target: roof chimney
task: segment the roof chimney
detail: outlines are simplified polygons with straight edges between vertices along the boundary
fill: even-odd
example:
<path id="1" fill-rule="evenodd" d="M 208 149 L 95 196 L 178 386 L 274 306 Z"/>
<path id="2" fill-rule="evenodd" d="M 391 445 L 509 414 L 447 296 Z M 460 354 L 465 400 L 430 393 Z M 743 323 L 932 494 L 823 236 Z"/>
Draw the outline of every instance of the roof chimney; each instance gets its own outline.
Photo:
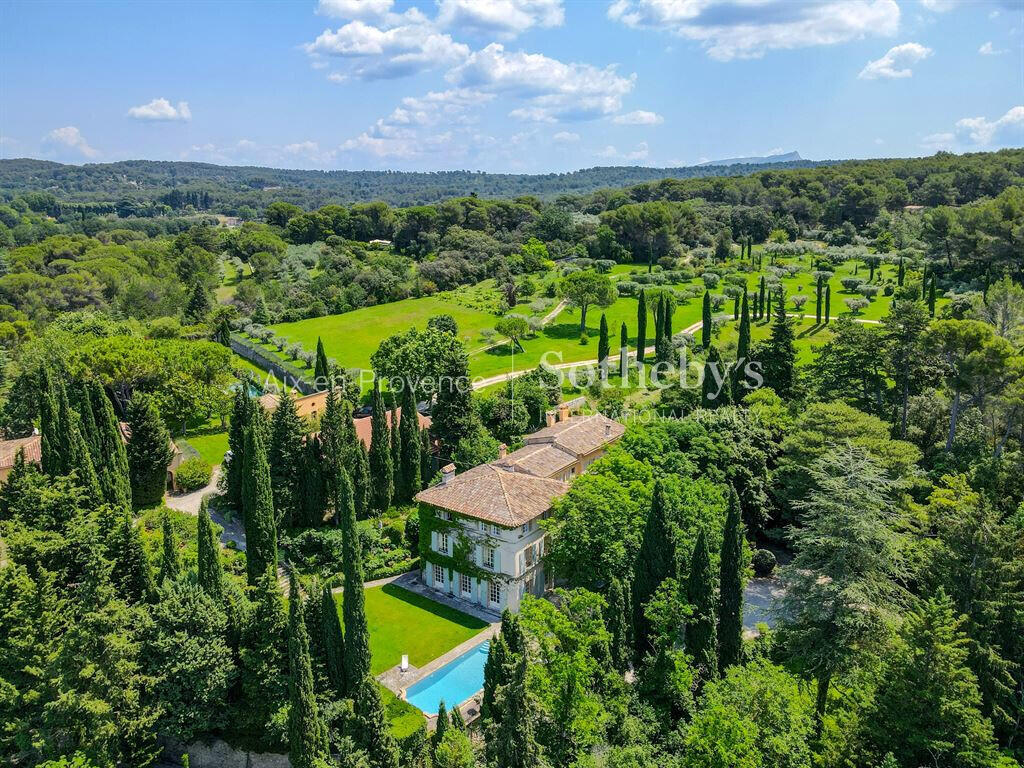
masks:
<path id="1" fill-rule="evenodd" d="M 605 426 L 605 437 L 607 438 L 611 436 L 612 427 L 611 423 L 606 423 Z"/>
<path id="2" fill-rule="evenodd" d="M 550 410 L 545 413 L 546 421 L 546 426 L 551 427 L 556 423 L 556 413 L 554 410 Z"/>
<path id="3" fill-rule="evenodd" d="M 442 475 L 441 480 L 441 485 L 446 485 L 449 481 L 455 474 L 456 469 L 454 463 L 450 463 L 443 467 L 441 471 Z"/>
<path id="4" fill-rule="evenodd" d="M 564 422 L 568 420 L 569 416 L 569 409 L 568 404 L 562 402 L 559 406 L 559 413 L 558 415 L 559 421 Z"/>
<path id="5" fill-rule="evenodd" d="M 499 459 L 504 459 L 507 454 L 507 444 L 501 443 L 499 447 Z"/>

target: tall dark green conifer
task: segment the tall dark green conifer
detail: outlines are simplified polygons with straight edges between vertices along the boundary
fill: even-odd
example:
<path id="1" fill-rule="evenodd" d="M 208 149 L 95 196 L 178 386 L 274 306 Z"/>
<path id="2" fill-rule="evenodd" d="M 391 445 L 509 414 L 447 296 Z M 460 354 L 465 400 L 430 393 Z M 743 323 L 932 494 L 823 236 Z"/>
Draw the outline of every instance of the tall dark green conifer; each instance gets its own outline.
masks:
<path id="1" fill-rule="evenodd" d="M 268 452 L 273 499 L 275 504 L 275 520 L 293 526 L 300 523 L 302 502 L 301 495 L 302 476 L 304 469 L 304 428 L 289 390 L 285 388 L 271 419 Z"/>
<path id="2" fill-rule="evenodd" d="M 625 380 L 628 376 L 628 334 L 625 322 L 622 322 L 620 328 L 619 366 L 619 376 Z"/>
<path id="3" fill-rule="evenodd" d="M 321 390 L 331 388 L 330 383 L 330 367 L 321 338 L 319 336 L 317 341 L 314 371 L 314 383 L 317 388 Z"/>
<path id="4" fill-rule="evenodd" d="M 745 391 L 741 383 L 745 380 L 745 368 L 749 362 L 751 334 L 750 325 L 750 315 L 748 303 L 748 295 L 745 291 L 743 295 L 738 337 L 736 364 L 733 370 L 733 382 L 732 391 L 735 402 L 739 402 L 742 398 Z"/>
<path id="5" fill-rule="evenodd" d="M 446 705 L 443 699 L 439 702 L 437 714 L 435 730 L 430 739 L 431 753 L 433 755 L 444 736 L 450 726 L 450 722 Z"/>
<path id="6" fill-rule="evenodd" d="M 371 768 L 399 768 L 399 750 L 390 729 L 390 722 L 385 711 L 376 681 L 368 676 L 361 679 L 354 692 L 354 710 L 359 723 L 356 731 L 360 745 L 366 750 Z"/>
<path id="7" fill-rule="evenodd" d="M 929 284 L 927 304 L 928 302 L 929 315 L 934 318 L 936 313 L 936 278 L 933 271 Z"/>
<path id="8" fill-rule="evenodd" d="M 74 411 L 77 415 L 80 432 L 88 450 L 94 468 L 99 467 L 101 460 L 105 458 L 102 454 L 96 420 L 92 407 L 88 381 L 81 379 L 72 381 L 69 388 L 69 400 Z M 99 469 L 96 474 L 99 476 Z"/>
<path id="9" fill-rule="evenodd" d="M 743 582 L 742 578 L 744 533 L 738 495 L 734 488 L 730 488 L 729 506 L 724 530 L 720 560 L 718 630 L 719 671 L 723 676 L 728 667 L 740 663 L 742 654 L 742 640 Z"/>
<path id="10" fill-rule="evenodd" d="M 155 587 L 149 562 L 145 552 L 139 528 L 134 521 L 130 511 L 125 509 L 122 514 L 122 520 L 116 532 L 111 554 L 113 565 L 111 579 L 121 597 L 129 603 L 141 603 L 151 601 L 155 594 Z"/>
<path id="11" fill-rule="evenodd" d="M 326 512 L 326 491 L 320 441 L 316 435 L 308 435 L 304 444 L 303 470 L 300 487 L 303 525 L 310 527 L 319 527 L 323 524 L 324 516 Z"/>
<path id="12" fill-rule="evenodd" d="M 402 490 L 400 495 L 403 501 L 410 502 L 422 488 L 421 475 L 419 425 L 417 407 L 414 391 L 411 383 L 407 382 L 403 389 L 403 399 L 398 434 L 400 449 Z"/>
<path id="13" fill-rule="evenodd" d="M 428 485 L 436 472 L 434 467 L 433 444 L 431 438 L 429 427 L 424 426 L 420 431 L 420 436 L 421 448 L 420 452 L 421 464 L 421 483 L 424 487 Z M 363 448 L 364 459 L 365 457 L 365 448 Z M 369 481 L 367 481 L 367 489 L 369 486 Z"/>
<path id="14" fill-rule="evenodd" d="M 176 581 L 181 573 L 181 558 L 177 539 L 168 514 L 165 510 L 161 517 L 162 547 L 158 583 L 162 586 L 166 580 Z"/>
<path id="15" fill-rule="evenodd" d="M 340 512 L 340 522 L 342 534 L 342 568 L 344 580 L 343 604 L 345 677 L 351 687 L 370 675 L 370 657 L 368 631 L 366 620 L 362 560 L 349 479 L 342 468 L 338 477 Z"/>
<path id="16" fill-rule="evenodd" d="M 488 751 L 494 755 L 493 765 L 497 768 L 535 768 L 542 764 L 539 746 L 535 738 L 537 707 L 530 701 L 526 681 L 527 659 L 520 655 L 515 662 L 511 681 L 498 690 L 498 705 L 503 713 L 500 723 L 487 733 Z"/>
<path id="17" fill-rule="evenodd" d="M 824 321 L 826 325 L 830 322 L 830 309 L 831 289 L 830 284 L 826 283 L 825 289 L 824 308 Z"/>
<path id="18" fill-rule="evenodd" d="M 350 696 L 349 687 L 345 673 L 345 645 L 343 633 L 335 599 L 329 586 L 324 585 L 321 595 L 321 621 L 322 645 L 325 655 L 325 664 L 332 689 L 338 698 L 346 698 Z"/>
<path id="19" fill-rule="evenodd" d="M 816 286 L 816 324 L 821 326 L 823 303 L 823 289 L 824 277 L 819 275 Z"/>
<path id="20" fill-rule="evenodd" d="M 219 549 L 219 543 L 215 535 L 209 512 L 207 499 L 203 498 L 201 502 L 197 522 L 197 579 L 200 586 L 207 595 L 220 606 L 224 599 L 224 578 Z"/>
<path id="21" fill-rule="evenodd" d="M 327 730 L 318 710 L 314 688 L 309 638 L 305 622 L 303 600 L 299 592 L 297 580 L 293 572 L 290 577 L 289 600 L 289 686 L 288 735 L 289 757 L 292 768 L 322 768 L 328 756 Z"/>
<path id="22" fill-rule="evenodd" d="M 901 257 L 898 264 L 897 285 L 901 287 L 904 285 L 905 279 L 905 260 Z"/>
<path id="23" fill-rule="evenodd" d="M 364 519 L 370 515 L 370 493 L 372 485 L 367 450 L 362 440 L 357 438 L 355 442 L 355 447 L 353 453 L 353 469 L 352 473 L 353 495 L 357 519 Z"/>
<path id="24" fill-rule="evenodd" d="M 703 297 L 702 316 L 702 346 L 706 351 L 711 344 L 712 328 L 712 314 L 710 296 L 710 291 L 706 290 Z"/>
<path id="25" fill-rule="evenodd" d="M 758 297 L 757 316 L 757 320 L 762 320 L 765 316 L 766 283 L 766 278 L 762 275 L 760 279 Z"/>
<path id="26" fill-rule="evenodd" d="M 484 666 L 484 676 L 481 709 L 481 718 L 486 722 L 494 722 L 500 719 L 500 714 L 496 708 L 496 699 L 498 687 L 505 684 L 505 670 L 509 654 L 507 646 L 502 636 L 499 634 L 490 641 L 489 653 Z"/>
<path id="27" fill-rule="evenodd" d="M 247 575 L 250 586 L 255 584 L 256 580 L 270 568 L 277 571 L 277 535 L 274 517 L 274 509 L 269 466 L 261 429 L 254 426 L 246 432 L 243 476 L 242 503 L 246 541 L 246 553 Z"/>
<path id="28" fill-rule="evenodd" d="M 792 318 L 788 317 L 784 308 L 784 298 L 780 298 L 769 338 L 764 347 L 764 356 L 762 360 L 764 385 L 770 387 L 781 397 L 787 399 L 791 396 L 795 380 L 795 360 L 796 356 L 794 342 L 795 335 Z"/>
<path id="29" fill-rule="evenodd" d="M 690 564 L 690 571 L 687 584 L 687 600 L 694 611 L 686 623 L 685 632 L 685 650 L 692 658 L 696 675 L 702 682 L 717 677 L 718 669 L 715 603 L 715 586 L 705 532 L 702 527 L 698 534 Z"/>
<path id="30" fill-rule="evenodd" d="M 213 307 L 208 291 L 201 281 L 197 280 L 194 284 L 188 301 L 185 310 L 185 319 L 192 324 L 198 324 L 203 322 Z"/>
<path id="31" fill-rule="evenodd" d="M 637 313 L 637 362 L 642 364 L 645 360 L 645 350 L 647 343 L 647 326 L 648 314 L 645 290 L 641 289 L 639 295 Z"/>
<path id="32" fill-rule="evenodd" d="M 393 469 L 391 457 L 391 437 L 387 422 L 387 413 L 379 386 L 379 382 L 375 378 L 372 396 L 371 427 L 372 434 L 368 457 L 371 477 L 370 498 L 370 505 L 373 512 L 382 513 L 389 508 L 394 491 L 393 480 Z"/>
<path id="33" fill-rule="evenodd" d="M 288 619 L 275 567 L 268 565 L 267 569 L 251 581 L 249 609 L 246 614 L 239 643 L 241 700 L 246 704 L 237 710 L 241 720 L 238 725 L 255 737 L 257 744 L 266 750 L 275 740 L 266 736 L 272 720 L 286 703 L 288 695 Z"/>
<path id="34" fill-rule="evenodd" d="M 634 660 L 642 660 L 645 654 L 650 651 L 650 626 L 644 614 L 644 607 L 664 579 L 675 576 L 677 572 L 676 546 L 662 485 L 660 480 L 655 480 L 651 508 L 646 521 L 634 569 L 631 600 L 634 616 L 633 622 L 635 637 Z"/>
<path id="35" fill-rule="evenodd" d="M 150 507 L 161 502 L 165 491 L 168 465 L 173 455 L 168 431 L 151 396 L 137 391 L 131 399 L 127 411 L 127 421 L 130 432 L 127 455 L 130 474 L 133 506 L 137 508 Z"/>
<path id="36" fill-rule="evenodd" d="M 38 406 L 41 442 L 41 465 L 44 473 L 52 477 L 64 475 L 70 471 L 67 453 L 70 442 L 69 430 L 61 421 L 57 398 L 57 382 L 60 376 L 44 365 L 39 372 Z"/>
<path id="37" fill-rule="evenodd" d="M 624 672 L 628 669 L 631 655 L 627 627 L 626 605 L 622 583 L 618 578 L 613 578 L 609 586 L 607 604 L 606 626 L 611 637 L 611 645 L 610 649 L 613 664 L 618 671 Z"/>
<path id="38" fill-rule="evenodd" d="M 235 393 L 228 431 L 228 443 L 229 451 L 224 463 L 226 479 L 226 499 L 237 511 L 242 509 L 242 480 L 244 464 L 244 455 L 245 433 L 252 420 L 255 406 L 245 386 L 240 386 Z"/>
<path id="39" fill-rule="evenodd" d="M 89 383 L 89 400 L 96 424 L 99 450 L 103 459 L 97 463 L 100 485 L 105 501 L 115 507 L 127 509 L 131 504 L 131 488 L 126 447 L 114 409 L 101 384 L 94 380 Z"/>
<path id="40" fill-rule="evenodd" d="M 399 430 L 398 415 L 395 408 L 389 412 L 389 431 L 391 455 L 393 474 L 393 501 L 400 499 L 405 483 L 403 475 L 402 452 L 401 438 Z"/>
<path id="41" fill-rule="evenodd" d="M 599 327 L 598 354 L 598 366 L 603 368 L 607 365 L 607 361 L 610 351 L 610 345 L 608 324 L 606 314 L 602 313 Z"/>

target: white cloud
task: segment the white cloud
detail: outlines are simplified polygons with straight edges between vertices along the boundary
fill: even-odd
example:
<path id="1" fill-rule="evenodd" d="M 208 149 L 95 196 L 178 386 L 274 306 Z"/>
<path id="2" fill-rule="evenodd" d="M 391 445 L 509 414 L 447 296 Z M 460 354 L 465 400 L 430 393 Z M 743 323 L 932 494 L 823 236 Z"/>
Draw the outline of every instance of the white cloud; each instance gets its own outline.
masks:
<path id="1" fill-rule="evenodd" d="M 649 149 L 646 142 L 641 142 L 632 150 L 621 154 L 616 147 L 612 145 L 608 145 L 595 154 L 602 159 L 625 161 L 635 161 L 646 160 L 649 154 Z"/>
<path id="2" fill-rule="evenodd" d="M 837 44 L 876 35 L 894 35 L 898 28 L 901 10 L 894 0 L 831 0 L 827 2 L 810 3 L 787 0 L 750 0 L 743 2 L 732 0 L 613 0 L 607 12 L 610 18 L 633 28 L 665 29 L 681 37 L 700 42 L 712 58 L 723 61 L 741 58 L 757 58 L 772 50 Z"/>
<path id="3" fill-rule="evenodd" d="M 565 16 L 562 0 L 440 0 L 437 22 L 440 26 L 470 33 L 495 35 L 505 38 L 512 38 L 535 26 L 550 28 L 560 26 L 564 23 Z"/>
<path id="4" fill-rule="evenodd" d="M 356 19 L 335 30 L 326 29 L 313 42 L 305 44 L 304 48 L 316 64 L 325 57 L 338 58 L 347 63 L 348 73 L 332 73 L 328 78 L 337 81 L 347 74 L 364 79 L 394 78 L 452 64 L 465 59 L 471 51 L 467 45 L 455 42 L 450 35 L 440 32 L 415 8 L 378 26 Z"/>
<path id="5" fill-rule="evenodd" d="M 319 0 L 316 12 L 322 15 L 349 19 L 362 18 L 378 18 L 388 13 L 393 5 L 393 0 Z"/>
<path id="6" fill-rule="evenodd" d="M 956 0 L 921 0 L 921 5 L 932 12 L 941 13 L 949 11 L 957 4 Z"/>
<path id="7" fill-rule="evenodd" d="M 554 134 L 552 138 L 555 142 L 562 143 L 573 143 L 579 141 L 580 135 L 576 133 L 565 131 L 561 131 Z"/>
<path id="8" fill-rule="evenodd" d="M 55 129 L 46 135 L 43 140 L 45 144 L 58 148 L 64 148 L 73 150 L 87 158 L 92 158 L 98 156 L 99 152 L 90 146 L 78 128 L 74 126 L 66 126 L 61 128 Z"/>
<path id="9" fill-rule="evenodd" d="M 510 118 L 524 122 L 551 123 L 559 122 L 547 109 L 539 107 L 521 107 L 512 110 L 507 114 Z"/>
<path id="10" fill-rule="evenodd" d="M 958 137 L 962 139 L 966 139 L 978 145 L 988 145 L 996 141 L 1005 142 L 1016 145 L 1024 144 L 1024 106 L 1015 106 L 1009 110 L 1001 117 L 994 121 L 990 121 L 983 117 L 964 118 L 958 121 L 955 126 Z"/>
<path id="11" fill-rule="evenodd" d="M 889 79 L 908 78 L 912 76 L 911 66 L 923 60 L 932 54 L 932 50 L 918 43 L 909 42 L 891 48 L 887 53 L 880 58 L 869 62 L 857 76 L 861 79 L 872 79 L 885 78 Z"/>
<path id="12" fill-rule="evenodd" d="M 155 98 L 146 104 L 129 108 L 127 114 L 130 118 L 149 121 L 189 121 L 192 116 L 188 103 L 180 100 L 176 106 L 164 98 Z"/>
<path id="13" fill-rule="evenodd" d="M 1006 54 L 1008 51 L 1001 49 L 996 49 L 991 41 L 987 41 L 981 45 L 978 51 L 979 54 L 993 56 Z"/>
<path id="14" fill-rule="evenodd" d="M 657 125 L 664 122 L 664 118 L 660 115 L 654 112 L 642 110 L 636 110 L 631 112 L 618 115 L 615 116 L 612 121 L 617 124 L 624 125 Z"/>
<path id="15" fill-rule="evenodd" d="M 524 52 L 506 52 L 502 43 L 492 43 L 483 49 L 475 52 L 448 73 L 447 78 L 454 83 L 494 93 L 502 93 L 523 99 L 533 108 L 532 119 L 591 119 L 616 112 L 621 108 L 622 97 L 631 91 L 635 82 L 635 75 L 624 77 L 618 74 L 613 66 L 600 68 L 587 64 L 563 62 L 544 55 Z"/>

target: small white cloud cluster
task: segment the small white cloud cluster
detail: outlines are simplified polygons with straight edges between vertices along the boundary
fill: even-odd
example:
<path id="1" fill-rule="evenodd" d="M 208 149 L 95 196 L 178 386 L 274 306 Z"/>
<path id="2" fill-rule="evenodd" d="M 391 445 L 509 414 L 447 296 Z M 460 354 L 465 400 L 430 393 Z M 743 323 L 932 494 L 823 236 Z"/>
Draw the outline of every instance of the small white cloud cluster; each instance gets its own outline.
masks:
<path id="1" fill-rule="evenodd" d="M 908 42 L 892 48 L 879 59 L 871 61 L 863 68 L 857 77 L 868 80 L 883 78 L 891 79 L 908 78 L 913 74 L 911 66 L 923 60 L 932 54 L 932 50 L 918 43 Z"/>
<path id="2" fill-rule="evenodd" d="M 921 145 L 929 151 L 982 149 L 1003 146 L 1019 146 L 1024 140 L 1024 104 L 1010 108 L 1003 116 L 991 121 L 983 116 L 963 118 L 956 122 L 952 131 L 934 133 L 924 137 Z"/>
<path id="3" fill-rule="evenodd" d="M 78 128 L 74 126 L 67 126 L 50 131 L 43 139 L 43 144 L 52 150 L 59 152 L 65 152 L 69 150 L 86 158 L 93 158 L 99 155 L 99 151 L 90 146 Z"/>
<path id="4" fill-rule="evenodd" d="M 132 107 L 128 110 L 128 116 L 134 119 L 149 121 L 189 121 L 192 116 L 188 103 L 184 101 L 179 101 L 176 106 L 164 98 L 155 98 L 146 104 Z"/>

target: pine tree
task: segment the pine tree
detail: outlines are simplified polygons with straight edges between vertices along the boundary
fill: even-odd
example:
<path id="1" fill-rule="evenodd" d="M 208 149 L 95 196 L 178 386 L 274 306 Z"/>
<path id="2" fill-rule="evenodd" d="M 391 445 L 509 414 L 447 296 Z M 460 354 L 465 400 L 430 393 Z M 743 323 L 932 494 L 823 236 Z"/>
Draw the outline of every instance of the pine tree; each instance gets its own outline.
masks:
<path id="1" fill-rule="evenodd" d="M 405 482 L 403 474 L 402 449 L 398 420 L 398 415 L 395 409 L 391 409 L 389 416 L 389 432 L 391 456 L 393 475 L 393 502 L 400 499 L 402 491 L 405 487 Z"/>
<path id="2" fill-rule="evenodd" d="M 345 678 L 351 685 L 370 676 L 370 656 L 368 630 L 366 622 L 362 559 L 356 524 L 350 483 L 344 469 L 340 467 L 338 482 L 340 490 L 339 498 L 340 508 L 339 512 L 342 535 L 342 569 L 344 580 L 343 602 Z"/>
<path id="3" fill-rule="evenodd" d="M 356 732 L 373 768 L 399 768 L 399 750 L 390 730 L 390 724 L 376 683 L 370 676 L 365 676 L 357 686 L 354 697 L 354 710 L 359 722 Z"/>
<path id="4" fill-rule="evenodd" d="M 717 346 L 712 345 L 708 351 L 706 358 L 703 373 L 701 406 L 708 409 L 715 409 L 729 405 L 733 402 L 731 390 L 731 378 Z"/>
<path id="5" fill-rule="evenodd" d="M 634 614 L 634 660 L 641 660 L 650 649 L 650 626 L 644 614 L 644 607 L 664 579 L 675 576 L 677 571 L 677 560 L 675 543 L 661 480 L 655 480 L 651 508 L 646 521 L 634 569 L 631 600 Z"/>
<path id="6" fill-rule="evenodd" d="M 350 693 L 345 671 L 345 643 L 336 602 L 329 586 L 324 585 L 321 596 L 322 645 L 325 653 L 325 664 L 329 680 L 333 690 L 338 698 L 347 698 Z"/>
<path id="7" fill-rule="evenodd" d="M 293 526 L 299 523 L 301 512 L 301 485 L 304 466 L 304 431 L 302 419 L 298 415 L 294 401 L 288 389 L 284 388 L 277 408 L 273 414 L 270 426 L 270 441 L 268 449 L 272 494 L 276 509 L 275 520 Z"/>
<path id="8" fill-rule="evenodd" d="M 131 487 L 126 447 L 114 409 L 101 384 L 94 380 L 89 384 L 89 400 L 96 424 L 99 452 L 103 459 L 95 464 L 98 468 L 101 489 L 105 501 L 118 509 L 126 509 L 131 507 Z"/>
<path id="9" fill-rule="evenodd" d="M 324 346 L 320 337 L 317 338 L 316 355 L 314 370 L 314 385 L 319 389 L 332 389 L 331 383 L 329 379 L 330 369 Z"/>
<path id="10" fill-rule="evenodd" d="M 316 528 L 322 525 L 326 510 L 325 487 L 320 439 L 315 435 L 309 435 L 305 441 L 303 461 L 303 471 L 300 484 L 301 492 L 302 517 L 303 525 Z"/>
<path id="11" fill-rule="evenodd" d="M 288 739 L 290 764 L 295 768 L 321 768 L 328 755 L 327 729 L 319 714 L 314 689 L 309 639 L 304 617 L 303 601 L 299 592 L 297 579 L 292 572 L 289 587 L 289 684 Z"/>
<path id="12" fill-rule="evenodd" d="M 277 535 L 274 520 L 274 509 L 269 467 L 261 429 L 253 426 L 246 433 L 243 476 L 242 505 L 246 538 L 246 556 L 247 574 L 250 587 L 269 568 L 277 570 Z"/>
<path id="13" fill-rule="evenodd" d="M 152 398 L 144 393 L 136 392 L 130 401 L 127 411 L 127 420 L 130 432 L 127 454 L 131 482 L 132 502 L 136 509 L 152 506 L 161 502 L 166 487 L 167 467 L 173 455 L 168 431 Z"/>
<path id="14" fill-rule="evenodd" d="M 637 362 L 642 364 L 645 360 L 645 350 L 647 342 L 647 306 L 645 290 L 641 289 L 638 300 L 637 317 Z"/>
<path id="15" fill-rule="evenodd" d="M 535 721 L 537 708 L 529 699 L 526 681 L 527 659 L 521 655 L 516 661 L 511 682 L 498 690 L 499 705 L 504 714 L 499 724 L 487 734 L 489 751 L 493 751 L 495 768 L 536 768 L 542 764 L 540 749 L 535 737 Z"/>
<path id="16" fill-rule="evenodd" d="M 703 298 L 702 317 L 702 346 L 706 351 L 711 344 L 712 328 L 712 315 L 710 295 L 710 291 L 706 290 Z"/>
<path id="17" fill-rule="evenodd" d="M 435 731 L 431 736 L 430 742 L 431 746 L 431 754 L 433 755 L 448 729 L 450 725 L 447 708 L 442 698 L 438 706 Z"/>
<path id="18" fill-rule="evenodd" d="M 212 600 L 219 605 L 223 603 L 224 597 L 224 579 L 218 543 L 214 530 L 208 507 L 208 499 L 203 498 L 201 502 L 197 522 L 197 578 L 199 585 Z"/>
<path id="19" fill-rule="evenodd" d="M 781 397 L 787 399 L 791 396 L 795 380 L 795 363 L 796 355 L 794 343 L 795 336 L 792 319 L 785 313 L 784 300 L 779 300 L 774 322 L 772 326 L 770 336 L 764 348 L 763 365 L 764 385 L 770 387 Z"/>
<path id="20" fill-rule="evenodd" d="M 187 320 L 194 324 L 202 323 L 212 309 L 212 304 L 208 293 L 202 282 L 197 280 L 193 286 L 191 294 L 185 309 L 185 316 Z"/>
<path id="21" fill-rule="evenodd" d="M 389 508 L 394 493 L 390 433 L 387 422 L 387 414 L 379 387 L 379 383 L 375 378 L 372 399 L 371 425 L 372 433 L 368 456 L 371 477 L 370 500 L 371 510 L 381 514 Z"/>
<path id="22" fill-rule="evenodd" d="M 606 626 L 611 637 L 611 656 L 614 667 L 621 672 L 625 672 L 629 667 L 630 652 L 627 625 L 626 607 L 622 583 L 619 579 L 613 578 L 609 586 Z"/>
<path id="23" fill-rule="evenodd" d="M 826 325 L 830 322 L 830 309 L 831 289 L 830 284 L 826 284 L 825 288 L 824 311 L 824 321 Z"/>
<path id="24" fill-rule="evenodd" d="M 143 546 L 140 530 L 133 520 L 131 512 L 126 509 L 122 514 L 122 521 L 116 532 L 112 554 L 113 566 L 111 578 L 119 593 L 128 603 L 140 603 L 152 601 L 156 592 L 150 565 Z"/>
<path id="25" fill-rule="evenodd" d="M 174 581 L 178 579 L 181 573 L 181 562 L 178 542 L 168 514 L 165 510 L 161 517 L 161 527 L 162 541 L 161 560 L 158 579 L 158 584 L 163 585 L 166 580 Z"/>
<path id="26" fill-rule="evenodd" d="M 422 488 L 419 425 L 417 407 L 413 387 L 408 382 L 403 389 L 403 400 L 398 435 L 400 447 L 401 465 L 401 476 L 403 483 L 401 496 L 404 502 L 411 502 L 413 498 Z"/>
<path id="27" fill-rule="evenodd" d="M 715 587 L 705 532 L 702 527 L 698 533 L 691 560 L 687 586 L 687 599 L 693 611 L 691 617 L 687 620 L 685 630 L 685 651 L 692 657 L 696 675 L 700 680 L 705 681 L 717 677 L 718 667 L 715 609 Z"/>
<path id="28" fill-rule="evenodd" d="M 607 365 L 607 361 L 610 351 L 610 345 L 608 324 L 606 314 L 602 312 L 599 328 L 598 353 L 598 364 L 599 368 L 604 369 Z"/>
<path id="29" fill-rule="evenodd" d="M 620 328 L 619 368 L 620 377 L 625 381 L 628 376 L 628 334 L 625 322 L 622 322 Z"/>
<path id="30" fill-rule="evenodd" d="M 744 533 L 738 496 L 734 488 L 730 488 L 729 506 L 725 525 L 720 560 L 718 633 L 719 671 L 723 676 L 728 667 L 740 663 L 742 652 L 742 640 L 743 582 L 742 578 Z"/>

